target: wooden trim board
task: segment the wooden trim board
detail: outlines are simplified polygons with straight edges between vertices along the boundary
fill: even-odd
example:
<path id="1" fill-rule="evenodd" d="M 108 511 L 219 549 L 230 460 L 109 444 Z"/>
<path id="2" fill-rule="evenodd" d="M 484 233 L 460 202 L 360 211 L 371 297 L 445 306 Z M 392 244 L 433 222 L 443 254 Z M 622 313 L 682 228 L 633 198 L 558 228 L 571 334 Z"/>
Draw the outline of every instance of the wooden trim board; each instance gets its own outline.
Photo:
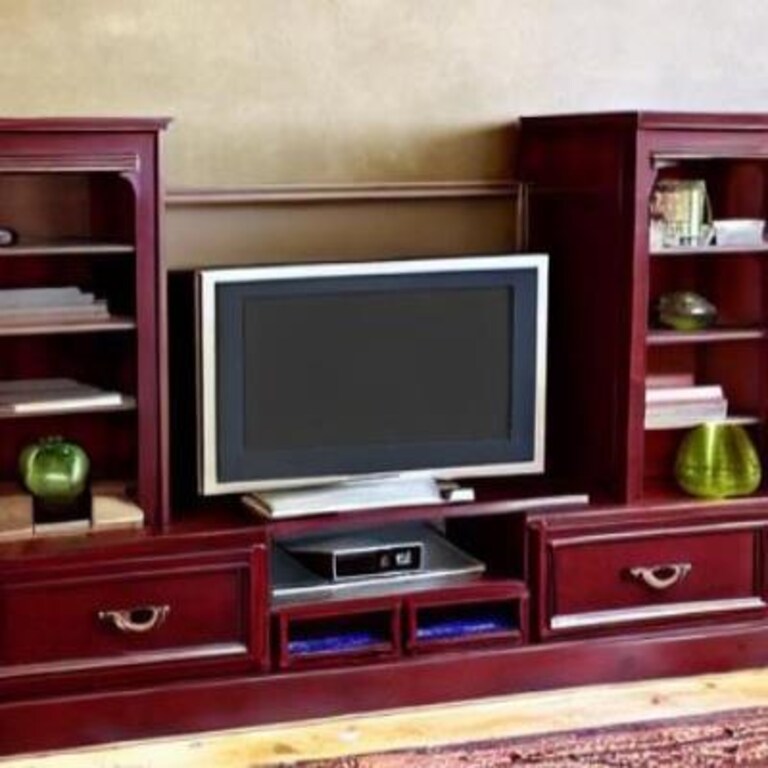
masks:
<path id="1" fill-rule="evenodd" d="M 172 188 L 167 190 L 165 199 L 168 206 L 232 205 L 266 204 L 348 202 L 391 200 L 425 200 L 445 198 L 469 198 L 512 197 L 520 194 L 521 184 L 511 180 L 494 182 L 470 181 L 349 183 L 345 184 L 277 184 L 238 188 L 217 187 L 213 188 Z"/>

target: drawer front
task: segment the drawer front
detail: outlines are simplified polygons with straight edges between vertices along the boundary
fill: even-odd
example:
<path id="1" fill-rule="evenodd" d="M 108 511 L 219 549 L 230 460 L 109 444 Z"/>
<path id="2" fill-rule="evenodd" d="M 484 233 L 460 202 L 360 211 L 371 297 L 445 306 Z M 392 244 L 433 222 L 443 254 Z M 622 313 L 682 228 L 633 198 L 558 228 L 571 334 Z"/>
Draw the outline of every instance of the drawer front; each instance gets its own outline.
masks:
<path id="1" fill-rule="evenodd" d="M 219 557 L 184 563 L 149 560 L 120 572 L 49 573 L 46 579 L 38 573 L 32 581 L 16 580 L 4 584 L 0 593 L 0 672 L 7 674 L 37 672 L 52 667 L 56 669 L 178 661 L 193 659 L 237 656 L 259 658 L 263 648 L 253 619 L 255 586 L 253 558 L 228 559 Z"/>
<path id="2" fill-rule="evenodd" d="M 550 584 L 549 629 L 554 630 L 571 630 L 648 621 L 665 621 L 717 613 L 757 610 L 766 607 L 762 597 L 760 560 L 762 528 L 751 527 L 714 530 L 669 530 L 638 533 L 564 538 L 548 542 Z"/>

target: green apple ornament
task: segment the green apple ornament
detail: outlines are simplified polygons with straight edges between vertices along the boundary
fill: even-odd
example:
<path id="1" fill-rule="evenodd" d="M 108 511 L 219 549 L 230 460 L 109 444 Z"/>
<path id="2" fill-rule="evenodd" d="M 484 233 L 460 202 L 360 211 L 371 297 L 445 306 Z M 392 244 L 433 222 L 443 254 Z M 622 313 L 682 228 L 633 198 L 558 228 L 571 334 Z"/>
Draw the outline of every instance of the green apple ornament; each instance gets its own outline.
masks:
<path id="1" fill-rule="evenodd" d="M 23 484 L 32 495 L 44 501 L 59 504 L 71 503 L 79 497 L 86 489 L 90 465 L 86 452 L 77 444 L 57 436 L 43 438 L 38 441 L 25 447 L 19 455 L 19 468 Z"/>

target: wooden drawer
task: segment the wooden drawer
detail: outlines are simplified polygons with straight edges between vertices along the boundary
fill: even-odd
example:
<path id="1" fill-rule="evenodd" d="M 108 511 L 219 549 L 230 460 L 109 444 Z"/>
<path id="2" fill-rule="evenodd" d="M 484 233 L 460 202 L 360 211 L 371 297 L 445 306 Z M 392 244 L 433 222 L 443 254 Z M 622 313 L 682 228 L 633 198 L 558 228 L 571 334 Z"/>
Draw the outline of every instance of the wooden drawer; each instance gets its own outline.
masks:
<path id="1" fill-rule="evenodd" d="M 263 552 L 258 546 L 250 552 L 219 553 L 169 558 L 150 558 L 90 567 L 37 569 L 28 580 L 18 573 L 4 581 L 0 590 L 0 677 L 102 667 L 220 659 L 246 659 L 258 662 L 265 653 L 260 592 L 263 588 Z"/>
<path id="2" fill-rule="evenodd" d="M 672 622 L 715 614 L 740 613 L 765 609 L 762 586 L 762 526 L 754 523 L 705 526 L 654 530 L 554 536 L 548 540 L 546 546 L 547 601 L 544 634 L 613 627 L 649 622 Z"/>

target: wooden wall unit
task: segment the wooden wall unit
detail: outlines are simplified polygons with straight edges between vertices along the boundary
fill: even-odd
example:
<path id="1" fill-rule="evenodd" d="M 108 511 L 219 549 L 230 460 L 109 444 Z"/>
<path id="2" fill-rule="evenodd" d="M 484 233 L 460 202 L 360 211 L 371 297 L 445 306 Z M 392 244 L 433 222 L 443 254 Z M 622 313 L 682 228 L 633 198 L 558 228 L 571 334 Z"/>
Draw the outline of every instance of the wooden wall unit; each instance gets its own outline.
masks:
<path id="1" fill-rule="evenodd" d="M 138 382 L 137 427 L 111 426 L 91 448 L 111 466 L 120 464 L 107 438 L 115 434 L 141 452 L 133 470 L 148 519 L 143 530 L 0 543 L 0 752 L 9 753 L 463 699 L 557 686 L 731 669 L 768 663 L 768 610 L 765 565 L 768 516 L 763 492 L 738 500 L 702 503 L 675 490 L 664 456 L 677 435 L 647 435 L 643 427 L 645 373 L 663 367 L 647 317 L 651 294 L 694 276 L 723 289 L 723 307 L 745 307 L 735 326 L 764 327 L 764 247 L 727 252 L 708 247 L 677 255 L 648 253 L 648 201 L 660 166 L 706 176 L 718 216 L 766 215 L 768 117 L 622 114 L 522 120 L 520 174 L 529 187 L 532 246 L 552 254 L 548 467 L 544 478 L 484 481 L 474 503 L 364 511 L 267 522 L 248 516 L 236 499 L 163 498 L 173 463 L 166 460 L 164 425 L 170 411 L 170 441 L 184 439 L 193 394 L 187 357 L 192 323 L 174 322 L 165 339 L 164 272 L 157 254 L 157 121 L 0 122 L 0 164 L 34 155 L 45 167 L 25 170 L 22 180 L 1 178 L 15 202 L 2 201 L 0 209 L 20 229 L 39 221 L 22 202 L 29 175 L 47 182 L 30 196 L 40 205 L 49 195 L 73 210 L 109 208 L 112 217 L 52 216 L 50 227 L 75 226 L 74 234 L 130 243 L 130 253 L 111 253 L 105 291 L 135 319 L 136 345 L 68 347 L 75 363 L 106 377 L 123 364 Z M 285 603 L 271 597 L 270 565 L 275 541 L 323 530 L 374 528 L 407 521 L 440 522 L 450 540 L 487 564 L 487 574 L 472 583 Z M 728 364 L 748 383 L 764 379 L 765 332 L 761 330 L 741 338 L 674 338 L 675 365 L 737 348 Z M 34 280 L 90 279 L 90 254 L 44 253 Z M 300 642 L 351 627 L 370 637 L 366 645 L 307 655 Z M 766 400 L 759 383 L 740 390 L 723 381 L 755 418 L 749 429 L 762 449 Z M 497 619 L 473 636 L 444 638 L 424 631 L 440 622 L 479 617 Z M 2 251 L 0 282 L 26 284 L 29 254 Z M 19 371 L 52 365 L 55 348 L 47 343 L 18 358 Z M 544 497 L 589 490 L 593 501 L 566 510 L 548 504 Z M 168 408 L 164 375 L 166 343 L 172 350 L 171 396 L 181 407 Z M 68 151 L 91 164 L 74 172 L 60 166 Z M 84 414 L 80 430 L 89 437 L 102 414 Z M 123 171 L 114 164 L 138 156 L 142 161 Z M 20 437 L 2 421 L 3 440 Z M 0 467 L 12 479 L 10 452 Z M 695 370 L 721 370 L 711 361 Z"/>

